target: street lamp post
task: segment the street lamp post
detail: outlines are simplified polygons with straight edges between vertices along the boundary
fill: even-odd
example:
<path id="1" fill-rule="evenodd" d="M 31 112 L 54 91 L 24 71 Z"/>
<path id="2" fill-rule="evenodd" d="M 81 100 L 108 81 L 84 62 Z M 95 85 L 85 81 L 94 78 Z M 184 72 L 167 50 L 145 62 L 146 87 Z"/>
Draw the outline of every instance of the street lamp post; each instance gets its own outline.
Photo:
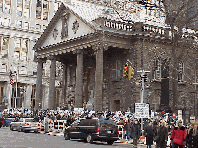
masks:
<path id="1" fill-rule="evenodd" d="M 144 82 L 145 76 L 144 78 L 145 73 L 149 73 L 151 71 L 147 71 L 141 70 L 142 71 L 138 71 L 136 72 L 141 73 L 142 87 L 141 86 L 140 96 L 140 100 L 141 104 L 143 104 L 144 92 Z M 141 131 L 143 131 L 143 118 L 141 118 Z M 142 132 L 142 134 L 143 134 L 143 133 Z"/>

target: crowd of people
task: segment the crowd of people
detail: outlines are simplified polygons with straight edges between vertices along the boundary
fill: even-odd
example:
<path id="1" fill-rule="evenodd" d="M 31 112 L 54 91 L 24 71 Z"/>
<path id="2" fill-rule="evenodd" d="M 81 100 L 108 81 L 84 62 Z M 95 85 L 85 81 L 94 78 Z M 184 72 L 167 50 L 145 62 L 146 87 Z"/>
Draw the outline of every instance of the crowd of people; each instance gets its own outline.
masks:
<path id="1" fill-rule="evenodd" d="M 178 120 L 174 125 L 174 123 L 168 124 L 163 120 L 147 120 L 148 124 L 144 129 L 143 136 L 147 137 L 146 138 L 146 142 L 147 148 L 151 148 L 151 147 L 155 141 L 156 143 L 156 148 L 166 148 L 168 139 L 168 136 L 170 136 L 171 144 L 170 142 L 170 147 L 173 148 L 186 148 L 184 147 L 193 148 L 198 148 L 198 130 L 197 125 L 198 127 L 198 123 L 196 120 L 195 122 L 190 124 L 190 123 L 186 126 L 184 126 L 182 120 Z M 137 142 L 140 137 L 141 133 L 140 125 L 137 120 L 138 119 L 131 120 L 128 118 L 124 123 L 124 128 L 126 132 L 126 138 L 129 143 L 130 138 L 134 139 L 133 140 L 133 144 L 135 148 L 137 147 Z"/>
<path id="2" fill-rule="evenodd" d="M 114 113 L 110 112 L 84 112 L 80 114 L 76 114 L 75 112 L 71 111 L 60 111 L 42 110 L 44 111 L 28 112 L 14 113 L 2 112 L 3 117 L 4 119 L 11 118 L 15 119 L 16 118 L 34 118 L 35 121 L 40 122 L 44 122 L 44 118 L 55 120 L 67 120 L 67 126 L 70 126 L 75 120 L 79 120 L 88 117 L 101 118 L 105 118 L 109 120 L 113 120 L 119 125 L 123 125 L 124 130 L 126 135 L 124 136 L 128 143 L 130 142 L 130 139 L 133 139 L 133 143 L 134 147 L 138 147 L 137 146 L 140 136 L 146 136 L 146 145 L 150 148 L 155 141 L 156 148 L 165 148 L 168 140 L 168 135 L 171 141 L 170 148 L 186 148 L 184 147 L 192 148 L 198 148 L 198 122 L 190 123 L 185 126 L 181 120 L 179 120 L 172 122 L 169 120 L 163 120 L 163 118 L 159 118 L 149 119 L 144 122 L 144 128 L 141 132 L 140 120 L 128 115 L 129 116 L 125 116 L 125 113 L 119 114 Z"/>

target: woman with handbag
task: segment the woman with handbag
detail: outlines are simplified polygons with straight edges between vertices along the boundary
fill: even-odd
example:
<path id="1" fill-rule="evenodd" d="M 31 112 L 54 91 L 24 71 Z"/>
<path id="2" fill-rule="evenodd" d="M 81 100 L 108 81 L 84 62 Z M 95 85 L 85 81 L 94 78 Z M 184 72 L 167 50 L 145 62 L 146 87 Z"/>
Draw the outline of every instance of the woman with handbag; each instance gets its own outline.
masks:
<path id="1" fill-rule="evenodd" d="M 186 128 L 182 125 L 182 121 L 180 120 L 178 120 L 175 127 L 174 128 L 171 134 L 171 139 L 173 139 L 173 148 L 179 148 L 177 147 L 182 148 L 183 148 L 185 144 L 184 143 L 185 139 L 186 140 L 187 133 Z"/>
<path id="2" fill-rule="evenodd" d="M 166 148 L 166 144 L 168 139 L 168 130 L 166 126 L 166 123 L 162 120 L 161 120 L 158 127 L 157 128 L 155 132 L 155 135 L 154 140 L 156 143 L 156 148 Z"/>

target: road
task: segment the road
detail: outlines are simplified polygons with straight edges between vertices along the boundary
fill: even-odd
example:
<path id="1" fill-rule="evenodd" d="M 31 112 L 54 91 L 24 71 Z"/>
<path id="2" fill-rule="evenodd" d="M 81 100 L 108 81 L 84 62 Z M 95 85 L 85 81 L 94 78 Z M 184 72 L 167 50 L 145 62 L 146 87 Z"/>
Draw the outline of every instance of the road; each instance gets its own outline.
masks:
<path id="1" fill-rule="evenodd" d="M 95 142 L 92 144 L 86 143 L 82 140 L 64 140 L 64 137 L 62 136 L 55 136 L 38 133 L 27 133 L 14 131 L 10 131 L 9 128 L 10 127 L 4 127 L 0 128 L 0 148 L 67 148 L 65 147 L 72 148 L 102 148 L 100 147 L 107 148 L 121 148 L 125 147 L 127 148 L 131 148 L 134 146 L 131 144 L 115 143 L 112 145 L 107 145 L 107 143 L 103 142 Z M 146 148 L 146 146 L 145 145 L 141 146 L 139 144 L 138 148 Z M 154 146 L 151 147 L 154 148 Z"/>

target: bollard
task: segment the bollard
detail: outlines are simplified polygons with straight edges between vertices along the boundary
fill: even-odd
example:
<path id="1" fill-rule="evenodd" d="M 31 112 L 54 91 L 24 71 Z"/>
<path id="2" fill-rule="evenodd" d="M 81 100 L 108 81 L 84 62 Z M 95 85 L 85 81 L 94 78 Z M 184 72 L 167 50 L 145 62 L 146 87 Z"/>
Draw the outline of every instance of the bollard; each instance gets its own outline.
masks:
<path id="1" fill-rule="evenodd" d="M 48 128 L 48 122 L 45 122 L 45 133 L 49 133 Z"/>

